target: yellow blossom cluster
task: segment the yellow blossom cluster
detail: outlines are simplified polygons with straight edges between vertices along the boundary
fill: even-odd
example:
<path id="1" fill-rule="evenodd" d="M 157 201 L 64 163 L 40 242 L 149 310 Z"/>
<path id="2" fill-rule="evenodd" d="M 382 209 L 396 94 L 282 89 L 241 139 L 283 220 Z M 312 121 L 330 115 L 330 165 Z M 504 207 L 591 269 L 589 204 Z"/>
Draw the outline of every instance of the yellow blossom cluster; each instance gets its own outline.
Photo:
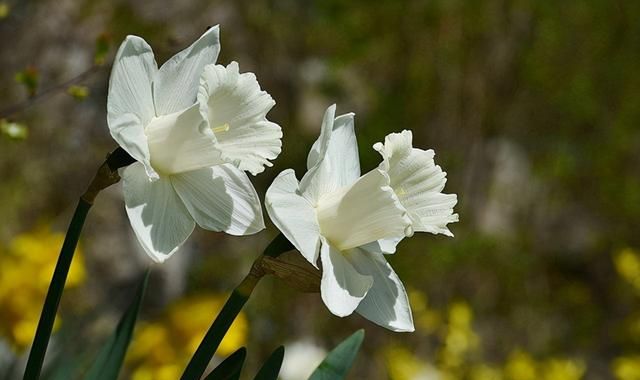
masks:
<path id="1" fill-rule="evenodd" d="M 438 333 L 441 343 L 433 356 L 419 355 L 400 345 L 386 347 L 383 351 L 390 380 L 408 380 L 431 379 L 446 380 L 451 379 L 494 380 L 581 380 L 586 372 L 586 366 L 581 360 L 554 357 L 542 360 L 536 360 L 529 353 L 515 348 L 502 364 L 492 364 L 479 362 L 481 346 L 480 338 L 473 330 L 473 312 L 469 304 L 463 301 L 458 301 L 451 304 L 445 314 L 447 318 L 439 318 L 440 312 L 428 308 L 425 296 L 416 291 L 410 291 L 411 301 L 417 300 L 418 307 L 414 308 L 416 321 L 424 321 L 429 333 Z M 629 369 L 632 364 L 628 361 L 617 364 L 616 371 L 630 373 L 635 369 Z M 618 377 L 622 380 L 635 380 L 640 378 Z"/>
<path id="2" fill-rule="evenodd" d="M 64 238 L 64 234 L 51 232 L 49 227 L 41 227 L 33 231 L 16 236 L 6 247 L 0 247 L 0 336 L 8 341 L 11 347 L 18 353 L 23 351 L 32 341 L 46 294 Z M 82 255 L 78 248 L 67 277 L 66 289 L 80 286 L 84 281 L 86 276 Z M 60 321 L 58 317 L 54 329 L 58 327 Z"/>
<path id="3" fill-rule="evenodd" d="M 640 380 L 640 355 L 633 355 L 631 356 L 625 356 L 618 358 L 614 361 L 612 366 L 613 372 L 617 380 Z"/>
<path id="4" fill-rule="evenodd" d="M 192 356 L 210 325 L 224 304 L 226 298 L 215 295 L 199 295 L 184 298 L 169 306 L 167 312 L 158 320 L 145 323 L 140 323 L 135 332 L 126 360 L 131 371 L 131 380 L 173 380 L 179 378 L 190 357 Z M 217 355 L 226 356 L 245 344 L 248 333 L 248 323 L 245 315 L 241 312 L 231 326 L 217 351 Z"/>

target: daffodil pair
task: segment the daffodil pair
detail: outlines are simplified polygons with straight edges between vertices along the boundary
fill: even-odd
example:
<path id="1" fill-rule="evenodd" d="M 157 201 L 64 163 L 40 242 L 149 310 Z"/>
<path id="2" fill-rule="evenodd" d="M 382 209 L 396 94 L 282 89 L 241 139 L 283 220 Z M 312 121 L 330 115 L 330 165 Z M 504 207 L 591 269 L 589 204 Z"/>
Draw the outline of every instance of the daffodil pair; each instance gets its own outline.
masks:
<path id="1" fill-rule="evenodd" d="M 129 36 L 120 47 L 113 66 L 108 95 L 108 123 L 112 136 L 137 162 L 121 171 L 126 210 L 138 240 L 152 259 L 161 262 L 174 253 L 192 232 L 196 224 L 205 229 L 239 235 L 252 234 L 264 228 L 260 199 L 244 171 L 257 175 L 280 154 L 282 133 L 279 126 L 267 120 L 266 115 L 276 102 L 261 89 L 252 73 L 240 74 L 236 62 L 225 67 L 215 64 L 219 49 L 218 27 L 213 27 L 186 49 L 173 57 L 158 69 L 151 48 L 139 37 Z M 421 231 L 451 235 L 446 224 L 459 220 L 452 210 L 457 201 L 456 195 L 442 194 L 447 175 L 434 162 L 434 151 L 413 148 L 411 132 L 394 133 L 373 147 L 382 155 L 381 165 L 365 174 L 361 174 L 353 113 L 335 117 L 335 105 L 326 110 L 319 139 L 313 145 L 307 159 L 307 173 L 298 181 L 293 170 L 288 169 L 279 174 L 266 193 L 266 208 L 273 222 L 311 264 L 322 269 L 321 294 L 324 302 L 333 314 L 346 317 L 355 311 L 374 322 L 395 331 L 414 331 L 407 295 L 402 283 L 385 258 L 403 238 Z"/>
<path id="2" fill-rule="evenodd" d="M 446 225 L 459 219 L 452 209 L 457 201 L 456 195 L 442 194 L 447 175 L 434 162 L 434 152 L 412 148 L 412 132 L 405 131 L 388 135 L 383 143 L 374 146 L 382 155 L 384 161 L 376 168 L 361 176 L 357 143 L 354 131 L 354 114 L 335 117 L 335 106 L 330 106 L 325 113 L 320 136 L 313 146 L 308 156 L 306 173 L 299 183 L 292 169 L 285 170 L 276 178 L 266 194 L 266 208 L 275 224 L 311 264 L 322 266 L 321 294 L 324 302 L 331 312 L 338 316 L 347 316 L 355 311 L 371 321 L 395 331 L 413 331 L 414 327 L 407 295 L 402 283 L 383 255 L 394 253 L 398 242 L 417 231 L 451 234 Z"/>

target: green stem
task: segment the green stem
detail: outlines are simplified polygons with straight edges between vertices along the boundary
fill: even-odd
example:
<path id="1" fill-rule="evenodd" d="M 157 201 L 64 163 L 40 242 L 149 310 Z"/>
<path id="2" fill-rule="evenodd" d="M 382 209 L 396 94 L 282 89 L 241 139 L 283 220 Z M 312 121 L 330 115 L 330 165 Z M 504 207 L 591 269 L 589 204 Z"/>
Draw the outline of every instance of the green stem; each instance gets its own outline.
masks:
<path id="1" fill-rule="evenodd" d="M 203 339 L 184 371 L 181 380 L 199 380 L 203 375 L 210 361 L 229 328 L 249 298 L 258 282 L 266 273 L 263 267 L 263 257 L 277 257 L 281 254 L 294 248 L 293 246 L 284 235 L 278 234 L 266 248 L 263 253 L 253 264 L 249 274 L 244 279 L 234 290 L 221 310 Z"/>
<path id="2" fill-rule="evenodd" d="M 98 193 L 109 186 L 116 183 L 120 180 L 117 170 L 130 164 L 135 161 L 121 148 L 117 148 L 114 152 L 108 155 L 106 160 L 99 168 L 87 190 L 81 197 L 77 206 L 70 224 L 49 286 L 28 359 L 23 380 L 39 380 L 48 344 L 67 277 L 73 257 L 86 217 Z"/>
<path id="3" fill-rule="evenodd" d="M 260 257 L 253 266 L 251 271 L 240 284 L 233 291 L 203 339 L 184 371 L 181 380 L 199 380 L 203 375 L 211 359 L 215 353 L 223 338 L 233 322 L 249 298 L 258 281 L 265 275 L 259 267 Z"/>
<path id="4" fill-rule="evenodd" d="M 77 206 L 65 238 L 54 272 L 51 283 L 46 296 L 43 308 L 27 363 L 24 378 L 26 380 L 34 380 L 39 378 L 46 351 L 60 301 L 68 273 L 78 241 L 85 219 L 92 204 L 81 198 Z"/>

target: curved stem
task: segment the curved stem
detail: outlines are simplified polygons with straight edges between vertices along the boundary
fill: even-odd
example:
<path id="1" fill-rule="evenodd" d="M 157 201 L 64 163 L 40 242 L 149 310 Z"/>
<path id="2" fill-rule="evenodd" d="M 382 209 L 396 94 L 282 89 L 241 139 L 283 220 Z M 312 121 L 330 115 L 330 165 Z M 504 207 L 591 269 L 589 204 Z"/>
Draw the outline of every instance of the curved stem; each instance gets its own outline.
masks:
<path id="1" fill-rule="evenodd" d="M 81 196 L 67 231 L 45 300 L 28 359 L 23 380 L 34 380 L 39 379 L 48 344 L 67 277 L 74 254 L 86 217 L 98 193 L 107 187 L 118 182 L 120 178 L 115 170 L 120 167 L 130 164 L 133 160 L 119 147 L 107 159 L 100 167 L 85 193 Z"/>
<path id="2" fill-rule="evenodd" d="M 87 214 L 92 204 L 81 198 L 77 206 L 65 238 L 54 272 L 45 300 L 43 308 L 27 363 L 24 375 L 25 380 L 39 379 L 40 374 L 46 351 L 65 283 L 81 231 Z"/>

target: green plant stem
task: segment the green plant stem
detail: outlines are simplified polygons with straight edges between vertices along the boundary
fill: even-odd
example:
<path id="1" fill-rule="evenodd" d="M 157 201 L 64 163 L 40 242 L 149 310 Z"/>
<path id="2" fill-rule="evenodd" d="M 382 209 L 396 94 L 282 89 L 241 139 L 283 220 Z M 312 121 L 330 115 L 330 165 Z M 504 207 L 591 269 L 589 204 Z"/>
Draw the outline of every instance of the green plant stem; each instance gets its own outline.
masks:
<path id="1" fill-rule="evenodd" d="M 206 334 L 184 371 L 181 380 L 199 380 L 203 375 L 211 359 L 215 353 L 224 336 L 235 319 L 249 298 L 260 279 L 268 273 L 263 266 L 263 258 L 266 257 L 276 258 L 283 253 L 291 250 L 295 248 L 281 232 L 276 236 L 264 250 L 262 255 L 255 260 L 249 273 L 239 285 L 233 291 Z"/>
<path id="2" fill-rule="evenodd" d="M 85 219 L 91 206 L 85 199 L 81 198 L 77 206 L 66 235 L 45 300 L 41 316 L 37 328 L 33 344 L 29 356 L 24 376 L 24 380 L 34 380 L 39 378 L 46 351 L 60 301 L 68 273 Z"/>
<path id="3" fill-rule="evenodd" d="M 250 272 L 238 286 L 233 291 L 220 312 L 209 329 L 184 371 L 181 380 L 199 380 L 203 375 L 210 361 L 227 331 L 249 298 L 258 282 L 265 274 L 261 267 L 262 255 L 254 263 Z"/>
<path id="4" fill-rule="evenodd" d="M 27 362 L 23 380 L 39 380 L 48 344 L 55 320 L 57 311 L 70 267 L 74 254 L 86 217 L 96 197 L 100 191 L 120 180 L 116 169 L 129 165 L 134 160 L 123 150 L 119 148 L 109 155 L 96 174 L 85 193 L 81 196 L 68 229 L 52 278 L 45 300 Z"/>

